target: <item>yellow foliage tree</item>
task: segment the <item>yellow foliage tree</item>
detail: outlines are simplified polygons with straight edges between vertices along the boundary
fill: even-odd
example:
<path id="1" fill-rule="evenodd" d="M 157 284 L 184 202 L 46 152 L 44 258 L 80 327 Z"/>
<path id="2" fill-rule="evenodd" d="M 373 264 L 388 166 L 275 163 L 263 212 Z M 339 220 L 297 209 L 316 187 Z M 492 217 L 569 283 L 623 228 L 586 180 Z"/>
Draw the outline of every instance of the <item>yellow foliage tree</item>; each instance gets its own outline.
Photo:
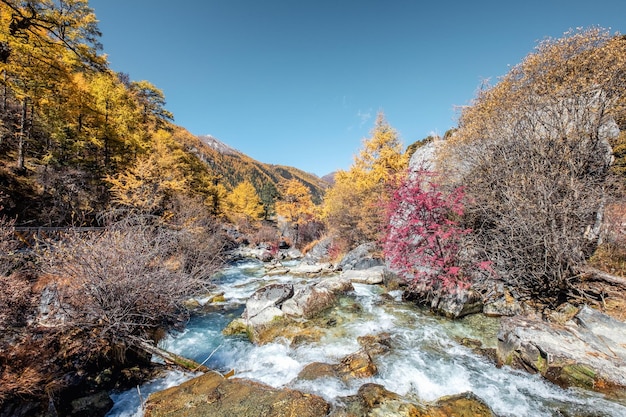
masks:
<path id="1" fill-rule="evenodd" d="M 379 112 L 370 138 L 365 140 L 362 149 L 355 158 L 355 162 L 348 171 L 339 171 L 335 177 L 335 184 L 327 192 L 324 199 L 322 215 L 329 232 L 344 241 L 350 247 L 369 241 L 377 240 L 383 226 L 383 204 L 389 198 L 390 188 L 405 171 L 408 164 L 408 157 L 403 151 L 403 147 L 396 131 L 386 121 L 384 114 Z"/>
<path id="2" fill-rule="evenodd" d="M 161 130 L 153 134 L 152 149 L 149 153 L 138 158 L 134 166 L 114 176 L 109 176 L 107 180 L 111 186 L 111 192 L 115 203 L 121 206 L 137 210 L 143 213 L 153 213 L 161 211 L 167 204 L 167 200 L 176 193 L 187 193 L 190 189 L 191 177 L 186 159 L 188 156 L 173 139 L 171 133 Z"/>
<path id="3" fill-rule="evenodd" d="M 294 178 L 282 184 L 281 200 L 277 201 L 275 206 L 276 214 L 284 219 L 292 225 L 295 231 L 294 243 L 298 245 L 299 237 L 299 227 L 312 220 L 315 214 L 315 206 L 312 200 L 310 189 L 301 182 Z"/>
<path id="4" fill-rule="evenodd" d="M 244 181 L 237 185 L 233 190 L 226 198 L 226 206 L 227 204 L 229 214 L 234 217 L 242 217 L 246 220 L 251 221 L 258 221 L 263 217 L 264 212 L 262 203 L 254 186 L 248 181 Z"/>

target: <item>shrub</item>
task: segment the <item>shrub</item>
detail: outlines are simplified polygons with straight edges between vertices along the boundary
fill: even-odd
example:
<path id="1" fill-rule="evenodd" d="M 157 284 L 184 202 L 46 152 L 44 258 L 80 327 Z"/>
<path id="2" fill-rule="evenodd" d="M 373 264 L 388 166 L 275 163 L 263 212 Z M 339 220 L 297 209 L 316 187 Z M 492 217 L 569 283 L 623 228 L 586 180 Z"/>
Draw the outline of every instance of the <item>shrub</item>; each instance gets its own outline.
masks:
<path id="1" fill-rule="evenodd" d="M 405 179 L 395 193 L 388 206 L 388 226 L 383 245 L 384 254 L 390 265 L 409 281 L 411 288 L 425 288 L 432 293 L 448 293 L 469 287 L 472 283 L 472 278 L 480 267 L 484 270 L 488 269 L 489 264 L 485 262 L 479 263 L 470 261 L 464 245 L 464 238 L 472 231 L 463 227 L 460 222 L 464 212 L 464 192 L 462 188 L 455 188 L 451 192 L 447 192 L 430 180 L 434 174 L 424 171 L 420 171 Z"/>
<path id="2" fill-rule="evenodd" d="M 174 230 L 147 224 L 143 220 L 110 227 L 103 232 L 69 234 L 63 242 L 43 255 L 46 266 L 45 271 L 57 277 L 57 291 L 60 305 L 63 310 L 63 326 L 83 336 L 82 342 L 85 348 L 100 352 L 111 347 L 122 351 L 129 346 L 136 346 L 152 337 L 157 329 L 175 324 L 185 312 L 182 302 L 192 294 L 205 290 L 210 286 L 209 276 L 221 265 L 219 253 L 205 253 L 205 249 L 219 251 L 219 242 L 211 242 L 211 236 L 188 229 Z"/>

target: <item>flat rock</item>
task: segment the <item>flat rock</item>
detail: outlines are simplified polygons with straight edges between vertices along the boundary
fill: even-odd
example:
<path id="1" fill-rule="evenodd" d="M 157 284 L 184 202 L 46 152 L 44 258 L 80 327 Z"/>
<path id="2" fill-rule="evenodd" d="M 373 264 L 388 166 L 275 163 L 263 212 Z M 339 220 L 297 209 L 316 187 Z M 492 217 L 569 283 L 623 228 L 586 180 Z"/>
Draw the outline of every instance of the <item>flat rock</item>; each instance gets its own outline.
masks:
<path id="1" fill-rule="evenodd" d="M 626 323 L 621 322 L 584 305 L 573 318 L 564 324 L 550 323 L 539 319 L 519 316 L 503 318 L 498 336 L 497 358 L 499 363 L 541 374 L 548 379 L 562 386 L 574 386 L 604 392 L 613 392 L 626 393 Z"/>
<path id="2" fill-rule="evenodd" d="M 370 268 L 357 270 L 353 269 L 342 271 L 340 277 L 349 280 L 353 283 L 357 283 L 375 285 L 384 283 L 384 276 L 386 272 L 386 267 L 382 266 L 377 266 Z"/>
<path id="3" fill-rule="evenodd" d="M 318 396 L 289 389 L 278 389 L 256 382 L 237 378 L 227 379 L 216 373 L 210 372 L 175 387 L 149 395 L 146 405 L 145 417 L 163 417 L 168 416 L 203 417 L 207 416 L 218 417 L 256 417 L 260 416 L 269 417 L 284 417 L 288 416 L 309 417 L 316 417 L 328 415 L 331 407 L 325 400 Z"/>

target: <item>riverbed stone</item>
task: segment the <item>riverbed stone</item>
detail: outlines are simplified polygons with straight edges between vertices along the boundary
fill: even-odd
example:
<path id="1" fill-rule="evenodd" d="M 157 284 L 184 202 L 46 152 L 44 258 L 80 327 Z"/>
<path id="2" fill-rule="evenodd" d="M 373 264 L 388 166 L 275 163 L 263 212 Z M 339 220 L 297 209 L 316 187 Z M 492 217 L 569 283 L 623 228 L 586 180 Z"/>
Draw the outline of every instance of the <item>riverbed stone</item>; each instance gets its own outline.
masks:
<path id="1" fill-rule="evenodd" d="M 341 277 L 349 280 L 353 283 L 357 283 L 373 285 L 382 284 L 384 281 L 384 277 L 387 270 L 385 266 L 376 266 L 371 268 L 363 269 L 354 269 L 346 270 L 341 272 Z"/>
<path id="2" fill-rule="evenodd" d="M 526 370 L 533 373 L 539 373 L 549 380 L 564 387 L 575 386 L 582 388 L 621 395 L 626 394 L 626 323 L 618 321 L 596 310 L 583 306 L 573 318 L 564 324 L 552 323 L 536 318 L 518 316 L 503 319 L 498 337 L 497 359 L 498 363 Z"/>
<path id="3" fill-rule="evenodd" d="M 302 317 L 306 319 L 312 318 L 321 312 L 335 305 L 337 300 L 335 295 L 329 290 L 325 288 L 319 288 L 316 286 L 302 286 L 297 289 L 292 297 L 285 301 L 282 306 L 282 312 L 287 315 L 294 317 Z"/>
<path id="4" fill-rule="evenodd" d="M 469 392 L 443 397 L 436 401 L 433 405 L 426 407 L 426 410 L 416 414 L 416 417 L 447 417 L 451 416 L 460 417 L 495 417 L 494 413 L 488 405 L 480 398 L 473 393 Z"/>
<path id="5" fill-rule="evenodd" d="M 260 416 L 271 417 L 297 416 L 302 417 L 316 417 L 328 415 L 331 406 L 321 397 L 286 388 L 282 389 L 274 388 L 264 384 L 244 379 L 234 378 L 227 379 L 216 373 L 210 372 L 175 387 L 149 395 L 146 405 L 145 417 L 170 417 L 174 416 L 197 417 L 211 416 L 216 417 L 256 417 Z"/>
<path id="6" fill-rule="evenodd" d="M 378 370 L 371 357 L 365 349 L 362 349 L 345 357 L 340 362 L 335 368 L 337 374 L 342 380 L 347 381 L 352 379 L 365 378 L 373 376 L 377 374 Z"/>
<path id="7" fill-rule="evenodd" d="M 260 313 L 267 308 L 276 308 L 281 305 L 283 301 L 293 296 L 294 292 L 294 288 L 292 284 L 270 284 L 257 290 L 246 302 L 246 308 L 242 316 L 245 319 L 249 320 Z"/>

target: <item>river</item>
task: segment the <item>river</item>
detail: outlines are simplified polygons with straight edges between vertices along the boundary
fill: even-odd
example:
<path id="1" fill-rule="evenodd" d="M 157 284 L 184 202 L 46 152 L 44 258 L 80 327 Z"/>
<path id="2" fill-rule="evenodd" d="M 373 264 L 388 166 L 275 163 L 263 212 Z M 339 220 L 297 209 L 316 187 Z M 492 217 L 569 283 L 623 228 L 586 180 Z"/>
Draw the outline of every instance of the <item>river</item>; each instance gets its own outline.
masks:
<path id="1" fill-rule="evenodd" d="M 387 297 L 380 286 L 354 284 L 354 291 L 341 299 L 339 305 L 330 312 L 336 325 L 324 331 L 324 336 L 317 342 L 291 346 L 282 340 L 257 347 L 241 337 L 222 335 L 221 330 L 233 319 L 240 316 L 247 298 L 257 289 L 271 282 L 288 282 L 301 279 L 287 275 L 268 278 L 261 262 L 251 260 L 234 263 L 214 279 L 226 300 L 219 311 L 193 317 L 184 331 L 168 336 L 159 346 L 205 364 L 210 368 L 223 372 L 234 370 L 237 377 L 253 379 L 276 387 L 287 387 L 319 395 L 332 403 L 339 397 L 354 394 L 364 382 L 377 383 L 413 401 L 432 401 L 447 395 L 471 391 L 482 399 L 500 416 L 602 416 L 611 417 L 626 416 L 626 405 L 610 400 L 599 394 L 578 389 L 561 389 L 540 377 L 506 367 L 498 368 L 488 359 L 459 343 L 462 338 L 480 339 L 485 347 L 495 347 L 498 324 L 497 319 L 476 315 L 453 321 L 441 318 L 401 301 L 399 292 L 392 292 Z M 379 371 L 375 377 L 344 382 L 338 379 L 301 381 L 295 378 L 307 364 L 314 362 L 337 363 L 341 358 L 360 349 L 356 337 L 388 332 L 394 345 L 391 351 L 374 359 Z M 144 385 L 138 389 L 112 394 L 115 404 L 108 417 L 142 417 L 140 403 L 149 393 L 179 384 L 194 376 L 173 370 L 168 376 Z"/>

